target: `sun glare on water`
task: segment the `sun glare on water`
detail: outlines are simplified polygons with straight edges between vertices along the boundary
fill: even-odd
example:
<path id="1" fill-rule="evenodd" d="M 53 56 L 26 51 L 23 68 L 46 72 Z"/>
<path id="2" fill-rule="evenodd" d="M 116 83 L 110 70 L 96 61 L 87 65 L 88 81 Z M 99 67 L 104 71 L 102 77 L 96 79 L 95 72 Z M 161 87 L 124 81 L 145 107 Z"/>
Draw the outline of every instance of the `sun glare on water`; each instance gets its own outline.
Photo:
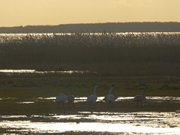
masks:
<path id="1" fill-rule="evenodd" d="M 9 127 L 13 128 L 11 127 L 22 129 L 22 131 L 24 131 L 31 130 L 32 132 L 49 133 L 53 133 L 72 132 L 103 132 L 122 133 L 138 133 L 143 134 L 141 133 L 161 134 L 166 134 L 170 135 L 171 134 L 178 135 L 180 132 L 180 128 L 157 128 L 142 126 L 135 126 L 127 124 L 108 123 L 89 122 L 75 123 L 67 122 L 69 123 L 42 123 L 38 122 L 34 123 L 26 121 L 15 121 L 10 123 L 8 122 L 4 122 L 0 123 L 0 125 L 7 128 Z"/>

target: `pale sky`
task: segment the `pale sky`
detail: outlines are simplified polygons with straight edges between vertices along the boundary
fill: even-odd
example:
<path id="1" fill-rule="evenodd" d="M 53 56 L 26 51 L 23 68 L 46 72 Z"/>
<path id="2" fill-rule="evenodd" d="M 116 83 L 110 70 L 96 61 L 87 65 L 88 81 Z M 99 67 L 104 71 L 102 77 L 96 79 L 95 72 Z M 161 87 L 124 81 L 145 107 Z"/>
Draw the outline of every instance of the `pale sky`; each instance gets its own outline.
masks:
<path id="1" fill-rule="evenodd" d="M 156 21 L 167 22 L 171 21 L 180 22 L 180 0 L 0 0 L 0 26 L 9 26 L 32 25 L 52 25 L 74 23 L 94 23 L 115 22 L 149 22 Z"/>

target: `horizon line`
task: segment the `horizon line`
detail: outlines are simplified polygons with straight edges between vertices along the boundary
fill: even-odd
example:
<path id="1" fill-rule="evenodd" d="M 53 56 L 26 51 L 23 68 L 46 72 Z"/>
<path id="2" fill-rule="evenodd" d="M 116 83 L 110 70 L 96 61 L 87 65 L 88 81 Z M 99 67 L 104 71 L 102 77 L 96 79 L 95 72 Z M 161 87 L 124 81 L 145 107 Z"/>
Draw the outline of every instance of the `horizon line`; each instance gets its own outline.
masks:
<path id="1" fill-rule="evenodd" d="M 89 22 L 85 23 L 87 22 L 79 23 L 69 23 L 55 24 L 34 24 L 20 25 L 5 26 L 0 26 L 0 28 L 6 28 L 21 27 L 28 27 L 37 26 L 35 27 L 42 26 L 59 26 L 63 25 L 61 26 L 66 25 L 82 25 L 97 24 L 118 24 L 133 23 L 180 23 L 180 22 L 176 21 L 131 21 L 133 22 L 127 21 L 129 22 L 102 22 L 88 23 Z"/>

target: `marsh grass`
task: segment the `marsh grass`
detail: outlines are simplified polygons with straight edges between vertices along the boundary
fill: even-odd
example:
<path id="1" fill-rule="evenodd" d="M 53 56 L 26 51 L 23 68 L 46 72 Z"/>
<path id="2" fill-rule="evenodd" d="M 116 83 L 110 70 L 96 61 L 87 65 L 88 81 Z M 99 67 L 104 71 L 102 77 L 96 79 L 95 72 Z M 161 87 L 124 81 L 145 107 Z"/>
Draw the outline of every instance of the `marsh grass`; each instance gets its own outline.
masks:
<path id="1" fill-rule="evenodd" d="M 0 93 L 1 97 L 16 97 L 21 99 L 25 98 L 40 97 L 53 97 L 57 96 L 60 92 L 64 92 L 66 94 L 70 94 L 70 92 L 76 96 L 87 96 L 92 94 L 93 89 L 94 85 L 98 85 L 97 96 L 105 96 L 113 83 L 115 86 L 115 93 L 119 96 L 132 96 L 142 94 L 143 89 L 147 89 L 146 95 L 149 96 L 180 96 L 180 78 L 177 76 L 133 76 L 129 77 L 123 76 L 108 76 L 86 75 L 64 75 L 66 76 L 56 74 L 56 75 L 47 74 L 45 75 L 36 75 L 32 74 L 26 75 L 4 75 L 6 74 L 0 76 Z"/>
<path id="2" fill-rule="evenodd" d="M 41 70 L 87 70 L 98 73 L 102 74 L 106 74 L 133 75 L 180 75 L 180 67 L 179 63 L 180 57 L 180 34 L 167 34 L 163 33 L 159 34 L 153 33 L 142 33 L 138 34 L 130 33 L 126 34 L 108 33 L 95 34 L 81 33 L 73 33 L 71 34 L 63 34 L 43 35 L 39 36 L 35 35 L 29 35 L 21 37 L 9 37 L 4 36 L 0 37 L 1 40 L 0 45 L 0 68 L 15 68 L 28 69 L 26 68 Z"/>

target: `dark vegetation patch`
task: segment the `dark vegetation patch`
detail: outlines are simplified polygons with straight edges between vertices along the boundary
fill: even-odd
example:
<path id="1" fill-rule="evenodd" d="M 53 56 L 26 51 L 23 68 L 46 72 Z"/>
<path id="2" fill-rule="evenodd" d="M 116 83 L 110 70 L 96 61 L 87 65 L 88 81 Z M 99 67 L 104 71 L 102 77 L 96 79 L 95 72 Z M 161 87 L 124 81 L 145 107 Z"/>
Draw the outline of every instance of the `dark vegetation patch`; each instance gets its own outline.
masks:
<path id="1" fill-rule="evenodd" d="M 21 37 L 15 38 L 4 37 L 0 37 L 0 69 L 25 69 L 48 70 L 88 70 L 92 72 L 96 72 L 100 74 L 126 75 L 180 75 L 180 34 L 130 34 L 120 35 L 113 33 L 103 33 L 99 35 L 91 34 L 76 33 L 70 35 L 66 34 L 56 35 L 58 34 L 50 35 L 45 35 L 39 36 L 29 35 Z"/>

